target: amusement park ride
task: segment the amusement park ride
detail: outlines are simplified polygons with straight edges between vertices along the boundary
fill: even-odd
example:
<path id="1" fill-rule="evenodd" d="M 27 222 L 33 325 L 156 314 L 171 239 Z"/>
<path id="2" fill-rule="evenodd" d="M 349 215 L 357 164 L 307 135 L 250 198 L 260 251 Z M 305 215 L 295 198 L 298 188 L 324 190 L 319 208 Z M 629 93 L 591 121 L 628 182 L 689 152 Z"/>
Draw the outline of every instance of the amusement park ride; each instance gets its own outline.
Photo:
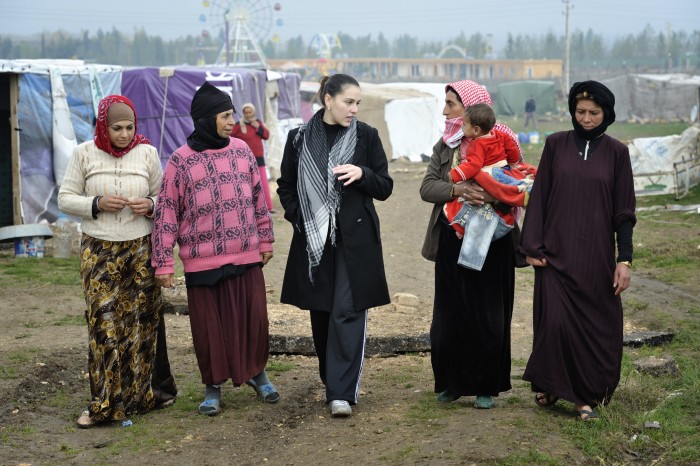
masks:
<path id="1" fill-rule="evenodd" d="M 214 34 L 221 38 L 222 44 L 214 65 L 263 68 L 267 68 L 266 57 L 260 44 L 269 39 L 276 44 L 280 42 L 280 36 L 272 29 L 281 27 L 285 24 L 280 16 L 282 8 L 280 3 L 271 4 L 266 0 L 202 0 L 204 10 L 198 18 L 204 27 L 201 37 L 210 37 Z M 318 58 L 320 74 L 326 74 L 327 61 L 332 57 L 333 50 L 341 48 L 340 40 L 336 34 L 317 33 L 309 42 L 309 49 L 314 51 Z"/>
<path id="2" fill-rule="evenodd" d="M 279 27 L 283 26 L 283 20 L 278 17 L 281 7 L 280 3 L 271 4 L 266 0 L 204 0 L 202 4 L 205 10 L 199 17 L 200 22 L 204 24 L 203 36 L 208 36 L 213 31 L 222 34 L 223 43 L 215 63 L 216 65 L 266 68 L 266 59 L 260 44 L 265 40 L 269 38 L 274 26 Z M 273 33 L 271 40 L 275 43 L 279 42 L 279 35 Z"/>

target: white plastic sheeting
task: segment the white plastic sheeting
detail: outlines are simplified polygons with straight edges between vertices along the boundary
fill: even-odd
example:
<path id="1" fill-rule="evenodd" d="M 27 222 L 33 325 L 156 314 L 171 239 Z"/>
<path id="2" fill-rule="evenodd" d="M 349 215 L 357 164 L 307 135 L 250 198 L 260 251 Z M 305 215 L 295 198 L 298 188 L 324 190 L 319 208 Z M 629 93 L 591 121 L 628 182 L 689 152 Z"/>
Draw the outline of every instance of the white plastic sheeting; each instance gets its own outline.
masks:
<path id="1" fill-rule="evenodd" d="M 391 89 L 409 89 L 428 95 L 419 99 L 406 99 L 412 101 L 401 105 L 396 101 L 390 102 L 387 106 L 386 118 L 392 145 L 395 151 L 398 145 L 398 156 L 394 154 L 394 158 L 404 155 L 412 161 L 421 161 L 423 156 L 430 157 L 432 153 L 432 148 L 442 135 L 444 131 L 445 119 L 442 113 L 445 97 L 445 83 L 388 83 L 380 86 Z M 402 117 L 401 111 L 405 112 L 412 117 Z"/>
<path id="2" fill-rule="evenodd" d="M 412 161 L 422 161 L 422 155 L 431 156 L 432 148 L 436 141 L 435 128 L 432 123 L 435 110 L 434 102 L 429 98 L 418 98 L 398 99 L 387 102 L 385 106 L 385 119 L 387 126 L 393 154 L 393 158 L 405 157 Z"/>
<path id="3" fill-rule="evenodd" d="M 685 189 L 699 183 L 700 167 L 699 144 L 700 128 L 693 126 L 685 130 L 682 134 L 655 138 L 636 138 L 629 144 L 629 148 L 635 185 L 635 190 L 638 195 L 663 194 L 672 193 L 677 195 Z"/>

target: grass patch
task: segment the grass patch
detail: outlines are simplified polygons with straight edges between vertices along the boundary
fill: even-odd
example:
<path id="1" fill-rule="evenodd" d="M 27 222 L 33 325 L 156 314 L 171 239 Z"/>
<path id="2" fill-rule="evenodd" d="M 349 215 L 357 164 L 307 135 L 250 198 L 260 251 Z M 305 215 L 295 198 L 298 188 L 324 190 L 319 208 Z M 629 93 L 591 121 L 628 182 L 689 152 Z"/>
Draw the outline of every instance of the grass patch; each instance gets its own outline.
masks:
<path id="1" fill-rule="evenodd" d="M 37 350 L 33 348 L 28 348 L 21 350 L 9 351 L 4 353 L 0 353 L 0 379 L 14 379 L 22 376 L 23 372 L 27 365 L 31 363 L 34 353 L 37 353 Z"/>
<path id="2" fill-rule="evenodd" d="M 68 325 L 77 326 L 82 326 L 86 325 L 85 315 L 68 315 L 61 318 L 57 320 L 53 321 L 51 325 L 56 326 L 64 326 Z"/>
<path id="3" fill-rule="evenodd" d="M 567 419 L 548 418 L 542 421 L 551 424 L 542 428 L 560 430 L 591 459 L 599 459 L 606 464 L 627 464 L 631 462 L 646 464 L 656 463 L 683 464 L 697 459 L 700 448 L 700 419 L 697 415 L 697 407 L 700 402 L 700 360 L 696 351 L 700 334 L 700 325 L 696 322 L 677 321 L 678 337 L 668 346 L 661 348 L 641 348 L 626 351 L 623 360 L 621 381 L 609 406 L 598 408 L 602 419 L 596 423 L 571 422 Z M 633 362 L 638 357 L 667 353 L 675 357 L 681 370 L 678 377 L 655 377 L 637 372 Z M 646 421 L 659 421 L 661 429 L 651 429 L 643 427 Z"/>
<path id="4" fill-rule="evenodd" d="M 51 407 L 60 408 L 63 410 L 69 410 L 73 405 L 73 393 L 68 391 L 68 388 L 62 387 L 57 390 L 47 399 L 46 404 Z"/>
<path id="5" fill-rule="evenodd" d="M 423 371 L 422 367 L 414 366 L 407 366 L 396 368 L 390 371 L 385 371 L 379 372 L 376 376 L 377 379 L 385 383 L 393 385 L 401 385 L 405 386 L 409 384 L 412 386 Z"/>
<path id="6" fill-rule="evenodd" d="M 405 447 L 390 455 L 383 455 L 379 457 L 380 460 L 393 463 L 402 463 L 406 461 L 418 451 L 418 448 L 414 446 Z"/>
<path id="7" fill-rule="evenodd" d="M 464 408 L 459 402 L 445 403 L 441 403 L 436 400 L 436 394 L 427 392 L 421 392 L 420 396 L 417 402 L 413 403 L 409 408 L 407 413 L 407 417 L 414 420 L 427 421 L 444 418 L 450 415 L 455 411 Z"/>
<path id="8" fill-rule="evenodd" d="M 526 464 L 541 465 L 549 465 L 554 466 L 561 465 L 562 463 L 546 454 L 533 449 L 530 449 L 528 453 L 523 455 L 513 454 L 498 460 L 496 464 L 506 466 L 518 466 Z"/>
<path id="9" fill-rule="evenodd" d="M 56 285 L 69 286 L 80 285 L 79 260 L 76 256 L 70 259 L 48 258 L 37 259 L 31 258 L 0 257 L 0 287 L 10 286 L 15 287 L 30 282 L 33 287 L 40 285 Z"/>
<path id="10" fill-rule="evenodd" d="M 80 451 L 69 445 L 65 444 L 61 444 L 60 448 L 59 449 L 62 453 L 73 456 L 79 455 Z"/>
<path id="11" fill-rule="evenodd" d="M 266 372 L 274 372 L 281 373 L 289 371 L 294 369 L 295 367 L 294 363 L 280 361 L 275 359 L 269 359 L 266 366 Z"/>

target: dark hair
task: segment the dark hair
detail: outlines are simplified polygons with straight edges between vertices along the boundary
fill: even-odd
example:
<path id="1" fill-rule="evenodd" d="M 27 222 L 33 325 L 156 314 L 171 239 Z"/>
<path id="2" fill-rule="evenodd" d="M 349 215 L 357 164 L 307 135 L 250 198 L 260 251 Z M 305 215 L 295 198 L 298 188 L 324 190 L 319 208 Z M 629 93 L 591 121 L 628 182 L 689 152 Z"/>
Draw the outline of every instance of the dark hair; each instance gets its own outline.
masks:
<path id="1" fill-rule="evenodd" d="M 458 92 L 452 87 L 452 86 L 448 85 L 446 87 L 446 92 L 450 92 L 449 91 L 453 92 L 456 96 L 459 102 L 462 106 L 464 105 L 462 101 L 462 99 Z"/>
<path id="2" fill-rule="evenodd" d="M 331 76 L 325 76 L 321 78 L 319 90 L 316 96 L 322 105 L 324 105 L 324 100 L 326 93 L 332 97 L 335 97 L 338 93 L 342 92 L 345 87 L 349 85 L 360 87 L 358 81 L 350 75 L 344 74 L 335 74 Z"/>
<path id="3" fill-rule="evenodd" d="M 477 126 L 485 133 L 489 132 L 495 126 L 496 120 L 495 114 L 492 108 L 487 104 L 483 103 L 479 103 L 474 105 L 470 106 L 465 109 L 463 119 L 469 121 L 472 126 Z"/>

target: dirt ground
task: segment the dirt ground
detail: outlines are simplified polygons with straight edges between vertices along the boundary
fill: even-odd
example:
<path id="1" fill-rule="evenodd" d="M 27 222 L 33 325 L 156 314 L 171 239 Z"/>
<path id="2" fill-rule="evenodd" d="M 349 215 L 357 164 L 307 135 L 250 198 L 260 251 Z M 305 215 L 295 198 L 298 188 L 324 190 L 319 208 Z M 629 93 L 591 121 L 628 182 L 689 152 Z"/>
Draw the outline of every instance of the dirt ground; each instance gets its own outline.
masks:
<path id="1" fill-rule="evenodd" d="M 0 370 L 0 410 L 0 465 L 17 464 L 249 464 L 495 464 L 506 457 L 541 452 L 565 465 L 593 463 L 556 431 L 540 437 L 531 427 L 542 414 L 536 409 L 528 386 L 520 378 L 529 353 L 531 338 L 530 314 L 533 273 L 528 269 L 517 270 L 516 301 L 512 329 L 513 389 L 498 398 L 495 410 L 476 410 L 466 398 L 445 407 L 435 402 L 429 352 L 375 356 L 366 359 L 359 402 L 349 419 L 331 419 L 325 406 L 323 388 L 316 374 L 316 359 L 304 355 L 273 354 L 271 376 L 283 399 L 276 405 L 259 404 L 249 388 L 224 387 L 224 413 L 211 419 L 195 412 L 202 397 L 187 315 L 167 314 L 168 350 L 181 395 L 172 408 L 130 418 L 134 425 L 126 428 L 116 424 L 85 430 L 76 429 L 74 422 L 87 401 L 90 390 L 85 376 L 86 360 L 86 329 L 81 323 L 84 305 L 79 287 L 41 286 L 24 288 L 0 287 Z M 419 199 L 418 188 L 426 166 L 398 161 L 389 166 L 396 185 L 389 201 L 378 203 L 390 292 L 414 294 L 421 304 L 414 309 L 392 306 L 370 311 L 369 336 L 416 335 L 429 331 L 433 294 L 433 264 L 419 257 L 430 207 Z M 271 335 L 310 335 L 306 313 L 279 304 L 279 293 L 291 231 L 278 206 L 274 215 L 277 243 L 273 260 L 265 269 L 270 307 Z M 677 311 L 677 301 L 698 300 L 695 293 L 663 284 L 636 270 L 632 286 L 624 298 L 634 297 L 636 306 L 626 308 L 626 325 L 630 330 L 652 313 Z M 554 410 L 555 415 L 574 418 L 573 410 L 565 406 Z M 172 304 L 183 305 L 181 290 L 168 294 Z"/>

